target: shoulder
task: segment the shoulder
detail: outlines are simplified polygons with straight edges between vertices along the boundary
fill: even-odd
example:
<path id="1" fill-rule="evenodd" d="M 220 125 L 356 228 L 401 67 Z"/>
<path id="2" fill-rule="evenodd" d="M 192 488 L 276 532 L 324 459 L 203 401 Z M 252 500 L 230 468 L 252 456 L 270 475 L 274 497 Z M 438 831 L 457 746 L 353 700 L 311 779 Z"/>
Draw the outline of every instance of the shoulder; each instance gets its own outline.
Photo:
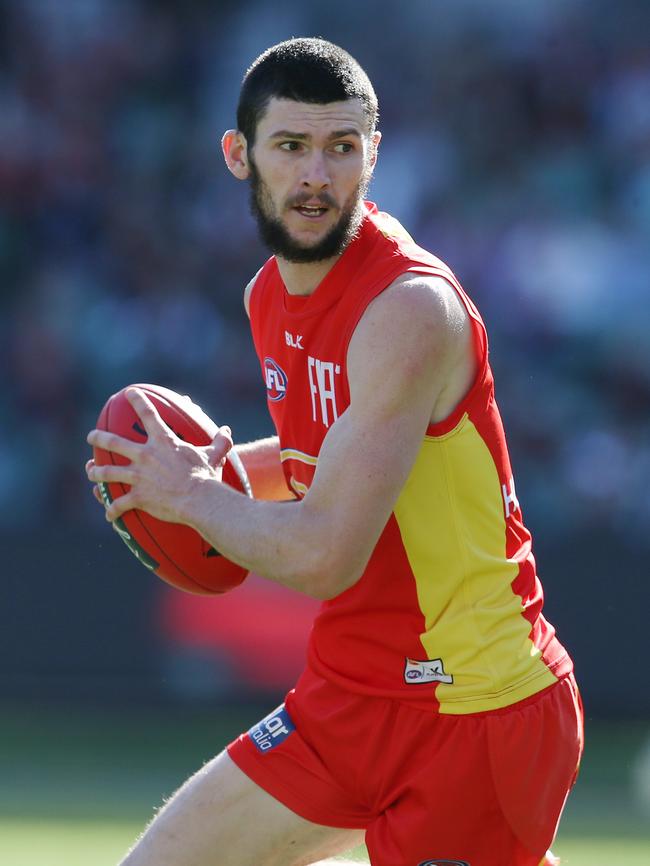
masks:
<path id="1" fill-rule="evenodd" d="M 443 278 L 409 273 L 400 277 L 372 301 L 360 319 L 350 341 L 347 359 L 347 367 L 351 399 L 367 404 L 378 403 L 397 411 L 422 406 L 431 424 L 444 419 L 470 390 L 477 372 L 477 360 L 474 355 L 472 326 L 469 314 L 453 286 Z"/>
<path id="2" fill-rule="evenodd" d="M 451 362 L 465 349 L 467 332 L 470 328 L 468 312 L 453 286 L 442 277 L 407 272 L 396 279 L 368 305 L 354 331 L 349 350 L 353 356 L 355 349 L 389 357 L 404 356 L 405 363 L 411 358 L 421 364 L 432 362 L 438 364 L 447 359 Z"/>
<path id="3" fill-rule="evenodd" d="M 441 276 L 409 272 L 402 275 L 393 281 L 372 303 L 378 308 L 383 305 L 385 309 L 391 308 L 392 313 L 398 308 L 403 308 L 406 315 L 422 314 L 442 324 L 455 322 L 467 316 L 465 307 L 456 290 L 448 280 Z"/>

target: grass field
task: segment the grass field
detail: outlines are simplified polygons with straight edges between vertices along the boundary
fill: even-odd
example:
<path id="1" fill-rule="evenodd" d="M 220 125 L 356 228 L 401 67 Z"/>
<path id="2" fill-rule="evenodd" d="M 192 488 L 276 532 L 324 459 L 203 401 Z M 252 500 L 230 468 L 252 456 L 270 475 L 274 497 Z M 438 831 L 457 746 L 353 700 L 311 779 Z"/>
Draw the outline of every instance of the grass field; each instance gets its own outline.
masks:
<path id="1" fill-rule="evenodd" d="M 3 708 L 0 712 L 0 865 L 14 866 L 115 866 L 163 797 L 171 793 L 186 776 L 236 734 L 261 716 L 266 708 L 224 709 L 216 713 L 155 711 L 134 715 L 130 710 L 74 713 L 60 710 Z M 632 793 L 630 778 L 635 757 L 650 730 L 650 725 L 609 725 L 592 723 L 588 728 L 588 749 L 579 783 L 570 800 L 555 848 L 566 866 L 647 866 L 650 862 L 650 816 L 643 814 Z M 363 862 L 364 851 L 354 853 Z"/>

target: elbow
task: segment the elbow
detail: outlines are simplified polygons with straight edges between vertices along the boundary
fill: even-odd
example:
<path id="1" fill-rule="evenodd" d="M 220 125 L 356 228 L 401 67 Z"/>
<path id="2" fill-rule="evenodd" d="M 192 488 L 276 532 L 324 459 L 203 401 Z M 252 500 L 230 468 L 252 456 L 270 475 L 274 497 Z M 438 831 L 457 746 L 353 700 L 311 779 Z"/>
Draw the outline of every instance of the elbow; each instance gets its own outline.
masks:
<path id="1" fill-rule="evenodd" d="M 357 575 L 352 579 L 348 579 L 337 582 L 332 582 L 326 587 L 324 589 L 318 597 L 319 601 L 328 601 L 333 599 L 340 595 L 355 584 L 361 575 Z"/>
<path id="2" fill-rule="evenodd" d="M 332 600 L 349 588 L 356 582 L 356 579 L 350 580 L 344 580 L 342 579 L 334 580 L 331 575 L 317 573 L 312 575 L 302 576 L 303 585 L 302 590 L 306 594 L 315 599 L 322 602 Z"/>
<path id="3" fill-rule="evenodd" d="M 304 592 L 312 597 L 322 601 L 327 601 L 336 597 L 354 585 L 359 580 L 366 562 L 361 567 L 339 552 L 330 550 L 325 550 L 313 556 L 308 568 L 301 574 L 301 578 L 304 583 Z"/>
<path id="4" fill-rule="evenodd" d="M 353 586 L 361 577 L 369 559 L 376 540 L 361 538 L 359 532 L 350 532 L 348 527 L 334 521 L 321 511 L 311 511 L 305 498 L 299 507 L 305 519 L 298 537 L 301 543 L 295 545 L 295 535 L 291 551 L 296 588 L 308 595 L 321 601 L 328 601 L 338 596 Z"/>

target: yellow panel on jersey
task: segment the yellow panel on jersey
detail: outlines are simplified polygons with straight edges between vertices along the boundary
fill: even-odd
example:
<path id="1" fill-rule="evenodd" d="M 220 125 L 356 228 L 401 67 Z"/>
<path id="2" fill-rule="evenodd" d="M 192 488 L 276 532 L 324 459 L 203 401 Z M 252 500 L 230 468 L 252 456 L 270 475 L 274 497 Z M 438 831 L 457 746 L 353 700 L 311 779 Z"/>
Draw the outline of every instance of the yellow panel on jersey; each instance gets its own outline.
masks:
<path id="1" fill-rule="evenodd" d="M 454 430 L 438 437 L 427 436 L 408 480 L 396 504 L 394 512 L 417 587 L 418 599 L 426 627 L 420 638 L 428 659 L 440 660 L 446 681 L 438 682 L 435 693 L 442 713 L 457 714 L 478 712 L 499 708 L 520 700 L 557 681 L 530 638 L 531 624 L 523 617 L 522 599 L 511 587 L 519 572 L 519 563 L 506 558 L 506 525 L 501 486 L 492 454 L 466 413 Z"/>

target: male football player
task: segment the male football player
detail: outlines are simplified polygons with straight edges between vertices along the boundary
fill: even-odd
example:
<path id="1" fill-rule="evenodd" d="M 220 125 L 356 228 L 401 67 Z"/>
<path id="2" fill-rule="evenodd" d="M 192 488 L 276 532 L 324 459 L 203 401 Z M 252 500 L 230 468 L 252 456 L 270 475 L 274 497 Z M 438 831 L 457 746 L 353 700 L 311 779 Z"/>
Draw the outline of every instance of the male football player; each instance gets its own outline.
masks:
<path id="1" fill-rule="evenodd" d="M 193 527 L 223 554 L 260 575 L 322 600 L 310 640 L 306 669 L 285 702 L 194 775 L 164 807 L 123 862 L 124 866 L 293 866 L 322 860 L 365 840 L 373 866 L 537 866 L 554 862 L 548 853 L 582 750 L 582 714 L 570 658 L 542 613 L 543 597 L 494 395 L 485 328 L 478 311 L 448 266 L 414 242 L 402 227 L 364 198 L 378 156 L 377 101 L 372 85 L 356 61 L 338 47 L 319 39 L 293 39 L 270 48 L 253 63 L 243 80 L 235 128 L 222 141 L 227 168 L 250 186 L 253 210 L 272 256 L 245 289 L 245 301 L 277 437 L 239 448 L 257 496 L 252 501 L 221 482 L 221 462 L 232 443 L 225 427 L 209 448 L 196 448 L 175 438 L 141 391 L 129 397 L 149 435 L 145 445 L 94 430 L 89 443 L 125 455 L 130 466 L 87 466 L 91 481 L 124 481 L 131 489 L 107 508 L 109 521 L 134 508 Z"/>

